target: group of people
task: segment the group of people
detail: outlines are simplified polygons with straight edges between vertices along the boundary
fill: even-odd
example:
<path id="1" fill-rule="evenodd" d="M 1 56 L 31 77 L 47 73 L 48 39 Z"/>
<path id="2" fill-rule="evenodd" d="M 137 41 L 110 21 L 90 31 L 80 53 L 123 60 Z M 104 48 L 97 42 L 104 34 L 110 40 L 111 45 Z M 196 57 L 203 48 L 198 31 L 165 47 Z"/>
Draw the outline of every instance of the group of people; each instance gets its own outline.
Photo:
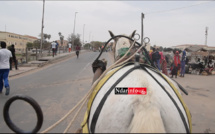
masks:
<path id="1" fill-rule="evenodd" d="M 51 44 L 52 51 L 52 55 L 54 58 L 54 55 L 57 55 L 58 47 L 59 45 L 57 41 L 53 41 Z"/>
<path id="2" fill-rule="evenodd" d="M 57 41 L 53 41 L 51 44 L 52 52 L 53 53 L 52 55 L 54 58 L 54 55 L 57 55 L 58 47 L 59 45 Z M 78 45 L 77 44 L 75 49 L 76 51 L 77 59 L 79 56 L 80 46 Z M 68 46 L 68 50 L 70 54 L 72 47 L 72 45 L 69 41 Z"/>
<path id="3" fill-rule="evenodd" d="M 168 57 L 165 56 L 162 51 L 158 51 L 158 49 L 154 48 L 153 49 L 149 51 L 149 55 L 155 67 L 160 71 L 168 76 L 169 75 L 167 69 Z M 184 77 L 185 71 L 186 54 L 186 50 L 185 49 L 182 53 L 182 59 L 180 56 L 178 51 L 175 52 L 172 65 L 171 68 L 171 75 L 172 75 L 171 77 L 172 79 L 175 74 L 175 78 L 177 78 L 177 74 L 180 69 L 180 77 Z"/>
<path id="4" fill-rule="evenodd" d="M 167 62 L 168 58 L 164 56 L 162 51 L 159 52 L 158 49 L 154 48 L 153 49 L 149 51 L 149 55 L 155 67 L 157 67 L 159 71 L 163 71 L 161 72 L 165 74 L 168 75 L 167 68 Z"/>

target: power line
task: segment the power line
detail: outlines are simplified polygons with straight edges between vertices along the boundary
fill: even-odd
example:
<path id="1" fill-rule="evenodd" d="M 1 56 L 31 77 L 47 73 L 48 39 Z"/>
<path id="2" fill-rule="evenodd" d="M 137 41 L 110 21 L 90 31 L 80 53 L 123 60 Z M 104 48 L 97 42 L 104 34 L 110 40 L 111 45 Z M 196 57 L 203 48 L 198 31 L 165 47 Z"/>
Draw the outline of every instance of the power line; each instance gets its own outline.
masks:
<path id="1" fill-rule="evenodd" d="M 192 7 L 195 6 L 196 6 L 208 3 L 214 1 L 215 1 L 215 0 L 210 0 L 212 1 L 209 1 L 201 3 L 194 4 L 189 6 L 183 7 L 172 9 L 159 11 L 149 12 L 148 13 L 146 12 L 145 14 L 154 14 L 159 13 L 170 12 L 175 10 L 179 10 Z"/>

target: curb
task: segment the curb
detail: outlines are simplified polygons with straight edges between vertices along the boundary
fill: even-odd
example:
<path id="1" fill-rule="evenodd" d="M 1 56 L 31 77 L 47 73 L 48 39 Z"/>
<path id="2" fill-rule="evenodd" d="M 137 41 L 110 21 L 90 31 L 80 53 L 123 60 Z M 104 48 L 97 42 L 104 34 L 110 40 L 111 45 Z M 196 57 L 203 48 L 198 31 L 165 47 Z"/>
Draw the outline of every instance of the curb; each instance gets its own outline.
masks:
<path id="1" fill-rule="evenodd" d="M 25 71 L 14 74 L 7 76 L 10 77 L 17 76 L 18 75 L 29 72 L 30 71 L 35 70 L 39 67 L 35 67 L 35 68 L 27 70 L 28 71 Z"/>
<path id="2" fill-rule="evenodd" d="M 26 71 L 21 72 L 14 74 L 10 75 L 10 73 L 8 77 L 11 77 L 26 73 L 30 71 L 35 70 L 42 67 L 46 66 L 46 65 L 58 62 L 62 60 L 69 59 L 67 58 L 72 57 L 76 55 L 75 52 L 73 53 L 69 53 L 66 55 L 62 56 L 52 59 L 49 60 L 43 63 L 39 63 L 38 65 L 29 65 L 32 67 L 36 67 L 31 69 L 30 69 Z M 84 53 L 88 52 L 89 51 L 85 50 L 83 51 L 81 52 Z M 21 65 L 20 67 L 22 67 Z"/>

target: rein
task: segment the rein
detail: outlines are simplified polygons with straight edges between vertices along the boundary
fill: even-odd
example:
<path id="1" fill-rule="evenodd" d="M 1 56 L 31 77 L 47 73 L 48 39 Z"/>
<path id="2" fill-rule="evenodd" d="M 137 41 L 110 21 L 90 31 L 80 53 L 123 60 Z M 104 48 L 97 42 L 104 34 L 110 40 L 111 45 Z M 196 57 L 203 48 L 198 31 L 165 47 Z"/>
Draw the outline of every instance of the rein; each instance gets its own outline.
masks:
<path id="1" fill-rule="evenodd" d="M 98 56 L 95 61 L 97 61 L 100 57 L 107 45 L 111 40 L 116 38 L 123 37 L 129 39 L 131 41 L 136 43 L 139 47 L 142 46 L 141 44 L 137 42 L 133 39 L 124 35 L 117 35 L 115 36 L 114 36 L 107 41 L 104 46 L 102 50 L 101 48 L 101 51 L 99 55 Z M 140 50 L 143 50 L 148 61 L 150 62 L 151 66 L 155 67 L 153 63 L 149 57 L 149 55 L 146 49 L 145 50 L 146 44 L 150 42 L 150 39 L 147 37 L 146 37 L 142 40 L 144 40 L 145 46 L 141 48 L 143 49 Z M 149 41 L 146 41 L 147 40 Z"/>

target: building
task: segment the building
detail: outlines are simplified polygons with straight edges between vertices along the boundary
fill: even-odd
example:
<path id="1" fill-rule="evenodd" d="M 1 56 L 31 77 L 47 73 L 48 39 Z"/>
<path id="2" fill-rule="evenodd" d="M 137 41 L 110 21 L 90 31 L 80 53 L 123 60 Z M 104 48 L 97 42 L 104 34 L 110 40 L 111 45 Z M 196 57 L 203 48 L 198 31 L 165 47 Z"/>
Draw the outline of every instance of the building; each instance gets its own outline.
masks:
<path id="1" fill-rule="evenodd" d="M 67 47 L 68 45 L 68 41 L 67 40 L 63 40 L 63 44 L 62 45 L 60 40 L 57 40 L 57 41 L 60 47 L 61 46 Z"/>
<path id="2" fill-rule="evenodd" d="M 21 52 L 25 51 L 26 47 L 26 45 L 28 42 L 32 43 L 36 40 L 39 38 L 37 38 L 32 36 L 26 35 L 22 35 L 14 33 L 0 31 L 0 41 L 2 41 L 6 42 L 7 46 L 9 46 L 13 44 L 15 45 L 15 49 L 18 51 L 23 51 Z"/>

